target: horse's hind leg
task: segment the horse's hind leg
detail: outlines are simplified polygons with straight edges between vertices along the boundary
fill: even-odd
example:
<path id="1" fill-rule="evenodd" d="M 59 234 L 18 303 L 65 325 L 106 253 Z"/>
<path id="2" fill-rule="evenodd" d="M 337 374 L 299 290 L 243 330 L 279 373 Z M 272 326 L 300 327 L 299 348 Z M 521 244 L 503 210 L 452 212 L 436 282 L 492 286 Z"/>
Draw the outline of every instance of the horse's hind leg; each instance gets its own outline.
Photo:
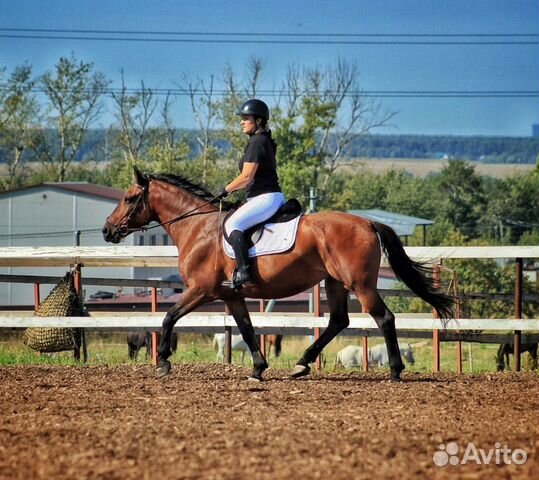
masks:
<path id="1" fill-rule="evenodd" d="M 326 279 L 325 286 L 329 309 L 330 309 L 330 316 L 328 326 L 316 341 L 310 346 L 305 351 L 293 370 L 291 376 L 295 378 L 307 375 L 310 371 L 309 364 L 313 362 L 331 340 L 336 337 L 339 332 L 346 328 L 349 324 L 348 307 L 347 303 L 348 299 L 348 292 L 342 283 L 330 277 Z"/>
<path id="2" fill-rule="evenodd" d="M 364 311 L 370 314 L 383 334 L 387 348 L 390 370 L 390 378 L 394 381 L 399 381 L 401 372 L 405 369 L 399 350 L 395 325 L 395 319 L 394 315 L 387 307 L 375 288 L 365 288 L 356 290 L 356 295 L 361 304 Z"/>
<path id="3" fill-rule="evenodd" d="M 243 299 L 225 301 L 228 307 L 235 320 L 243 339 L 249 348 L 251 352 L 253 363 L 253 370 L 250 378 L 261 381 L 263 372 L 269 366 L 261 352 L 259 344 L 256 338 L 247 307 Z"/>

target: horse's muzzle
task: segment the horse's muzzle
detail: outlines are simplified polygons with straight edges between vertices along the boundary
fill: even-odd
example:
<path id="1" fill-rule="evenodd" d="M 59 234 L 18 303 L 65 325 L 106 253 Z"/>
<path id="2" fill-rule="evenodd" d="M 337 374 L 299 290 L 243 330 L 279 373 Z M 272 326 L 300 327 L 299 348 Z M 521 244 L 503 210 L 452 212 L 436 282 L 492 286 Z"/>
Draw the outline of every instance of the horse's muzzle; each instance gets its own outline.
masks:
<path id="1" fill-rule="evenodd" d="M 108 222 L 106 222 L 102 229 L 103 238 L 106 242 L 115 243 L 115 244 L 120 243 L 122 239 L 125 235 L 122 235 L 122 232 L 117 227 L 113 225 Z"/>

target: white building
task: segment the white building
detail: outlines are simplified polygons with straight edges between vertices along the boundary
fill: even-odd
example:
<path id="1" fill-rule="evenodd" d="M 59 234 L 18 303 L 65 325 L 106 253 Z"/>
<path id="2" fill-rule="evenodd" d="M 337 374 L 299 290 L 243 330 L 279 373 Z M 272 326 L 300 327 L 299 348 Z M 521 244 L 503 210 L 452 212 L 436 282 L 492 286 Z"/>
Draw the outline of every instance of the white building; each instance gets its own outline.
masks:
<path id="1" fill-rule="evenodd" d="M 80 231 L 80 246 L 106 246 L 101 233 L 106 218 L 112 211 L 125 192 L 113 188 L 82 182 L 78 183 L 48 183 L 0 192 L 0 247 L 21 246 L 76 246 L 76 231 Z M 91 277 L 139 279 L 162 278 L 179 273 L 173 268 L 85 268 L 82 276 Z M 0 305 L 31 305 L 33 301 L 33 288 L 32 284 L 4 283 L 0 282 Z M 170 239 L 161 227 L 145 232 L 137 232 L 126 238 L 125 245 L 169 245 Z M 0 273 L 11 275 L 34 275 L 63 276 L 66 270 L 61 267 L 34 268 L 22 267 L 0 267 Z M 115 291 L 118 287 L 88 286 L 84 287 L 86 297 L 99 290 Z M 43 299 L 53 286 L 44 284 L 40 291 Z"/>

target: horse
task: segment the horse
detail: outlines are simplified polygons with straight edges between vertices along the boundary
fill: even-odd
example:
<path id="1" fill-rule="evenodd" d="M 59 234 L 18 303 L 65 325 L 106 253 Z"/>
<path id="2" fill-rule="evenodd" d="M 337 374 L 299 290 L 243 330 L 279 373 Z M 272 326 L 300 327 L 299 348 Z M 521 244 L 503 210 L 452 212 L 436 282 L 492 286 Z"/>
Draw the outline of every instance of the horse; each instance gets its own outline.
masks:
<path id="1" fill-rule="evenodd" d="M 280 354 L 282 350 L 282 345 L 283 335 L 266 335 L 265 338 L 267 345 L 267 356 L 269 357 L 271 352 L 272 346 L 274 349 L 274 353 L 275 357 L 279 357 Z"/>
<path id="2" fill-rule="evenodd" d="M 497 371 L 503 371 L 507 366 L 508 370 L 510 368 L 509 355 L 514 353 L 514 343 L 507 343 L 505 344 L 501 344 L 497 352 L 496 359 Z M 533 370 L 537 369 L 538 359 L 537 352 L 538 354 L 538 343 L 524 343 L 520 345 L 520 353 L 529 352 L 532 359 L 532 368 Z"/>
<path id="3" fill-rule="evenodd" d="M 241 289 L 233 289 L 228 282 L 236 264 L 224 252 L 222 244 L 223 220 L 231 205 L 218 199 L 209 190 L 179 175 L 143 173 L 134 166 L 134 181 L 106 220 L 102 230 L 104 241 L 117 244 L 130 233 L 144 229 L 153 221 L 164 228 L 178 249 L 178 269 L 187 287 L 180 299 L 165 314 L 158 351 L 157 377 L 170 374 L 170 344 L 173 327 L 180 318 L 204 304 L 220 299 L 227 306 L 251 352 L 254 365 L 249 380 L 261 381 L 268 364 L 260 349 L 245 301 L 245 297 L 275 299 L 287 297 L 300 293 L 324 280 L 330 315 L 327 328 L 303 353 L 290 374 L 293 379 L 310 374 L 310 366 L 330 341 L 349 324 L 347 301 L 350 290 L 355 293 L 364 311 L 370 314 L 383 334 L 388 350 L 391 380 L 399 381 L 404 366 L 399 353 L 394 315 L 386 305 L 377 290 L 378 273 L 383 250 L 397 277 L 407 285 L 414 293 L 433 307 L 445 323 L 452 317 L 456 299 L 442 291 L 427 264 L 413 261 L 408 257 L 398 236 L 389 226 L 343 212 L 326 211 L 303 215 L 299 221 L 297 238 L 292 248 L 284 253 L 257 257 L 251 260 L 255 284 Z"/>

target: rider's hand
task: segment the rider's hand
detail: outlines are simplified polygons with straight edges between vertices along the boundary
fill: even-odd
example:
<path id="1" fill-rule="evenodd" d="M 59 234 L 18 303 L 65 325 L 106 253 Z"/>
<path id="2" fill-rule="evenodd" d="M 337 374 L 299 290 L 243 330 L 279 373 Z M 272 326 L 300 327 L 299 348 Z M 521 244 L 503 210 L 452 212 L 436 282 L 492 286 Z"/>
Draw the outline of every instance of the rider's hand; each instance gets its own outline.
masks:
<path id="1" fill-rule="evenodd" d="M 230 194 L 224 187 L 221 192 L 216 195 L 216 198 L 221 199 L 225 198 L 226 197 Z"/>

